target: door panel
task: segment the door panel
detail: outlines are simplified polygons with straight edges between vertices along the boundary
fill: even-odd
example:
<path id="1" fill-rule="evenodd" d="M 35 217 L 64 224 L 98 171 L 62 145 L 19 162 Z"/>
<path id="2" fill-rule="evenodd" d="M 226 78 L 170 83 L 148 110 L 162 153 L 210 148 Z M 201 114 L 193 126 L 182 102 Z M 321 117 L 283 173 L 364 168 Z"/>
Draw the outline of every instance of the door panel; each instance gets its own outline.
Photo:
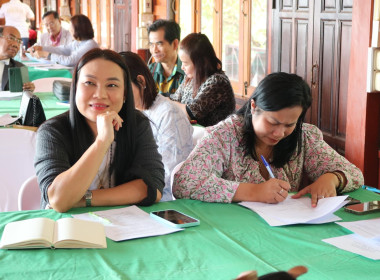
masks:
<path id="1" fill-rule="evenodd" d="M 314 29 L 313 60 L 319 64 L 319 75 L 318 86 L 312 89 L 313 100 L 317 100 L 320 102 L 313 102 L 312 111 L 312 123 L 317 125 L 322 130 L 325 141 L 340 153 L 344 155 L 345 143 L 346 119 L 346 107 L 348 79 L 348 73 L 350 56 L 352 13 L 352 1 L 329 0 L 319 1 L 316 0 L 314 11 Z"/>
<path id="2" fill-rule="evenodd" d="M 352 10 L 352 0 L 300 0 L 296 1 L 284 0 L 277 0 L 273 14 L 272 40 L 273 44 L 272 55 L 272 66 L 273 72 L 280 71 L 295 73 L 307 81 L 311 87 L 313 99 L 313 104 L 306 116 L 306 121 L 316 125 L 321 129 L 327 142 L 340 153 L 344 154 L 346 122 L 346 111 L 348 76 L 350 54 Z M 311 86 L 312 81 L 316 86 Z"/>

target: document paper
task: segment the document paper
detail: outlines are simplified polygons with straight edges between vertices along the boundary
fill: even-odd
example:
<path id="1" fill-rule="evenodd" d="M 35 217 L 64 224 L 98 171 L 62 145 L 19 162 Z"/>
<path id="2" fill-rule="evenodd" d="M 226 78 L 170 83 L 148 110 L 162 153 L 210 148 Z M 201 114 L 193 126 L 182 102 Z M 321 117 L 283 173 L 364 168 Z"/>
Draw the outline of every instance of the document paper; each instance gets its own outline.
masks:
<path id="1" fill-rule="evenodd" d="M 347 203 L 345 200 L 348 196 L 340 196 L 324 198 L 319 200 L 317 207 L 313 208 L 311 206 L 311 199 L 308 197 L 302 197 L 298 199 L 292 199 L 289 195 L 284 201 L 276 204 L 272 204 L 257 202 L 241 202 L 239 204 L 252 210 L 262 217 L 270 226 L 279 226 L 295 224 L 320 224 L 340 220 L 340 218 L 332 214 Z"/>
<path id="2" fill-rule="evenodd" d="M 139 238 L 163 235 L 183 230 L 167 226 L 151 218 L 149 214 L 135 206 L 130 206 L 122 208 L 81 214 L 71 215 L 75 218 L 80 219 L 100 222 L 104 224 L 107 237 L 115 241 L 119 241 Z"/>
<path id="3" fill-rule="evenodd" d="M 363 220 L 359 221 L 349 222 L 338 222 L 336 223 L 348 229 L 353 232 L 353 234 L 345 235 L 343 236 L 325 239 L 321 240 L 341 249 L 350 252 L 355 253 L 370 259 L 376 260 L 380 260 L 380 218 L 375 219 Z"/>

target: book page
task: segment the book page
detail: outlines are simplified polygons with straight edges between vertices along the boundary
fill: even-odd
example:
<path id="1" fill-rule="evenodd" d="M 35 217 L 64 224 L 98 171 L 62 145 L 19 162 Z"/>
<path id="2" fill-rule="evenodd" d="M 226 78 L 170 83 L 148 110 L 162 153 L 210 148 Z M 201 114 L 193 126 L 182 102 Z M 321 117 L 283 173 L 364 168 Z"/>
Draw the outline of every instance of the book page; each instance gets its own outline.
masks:
<path id="1" fill-rule="evenodd" d="M 33 248 L 50 247 L 53 239 L 55 221 L 51 219 L 45 218 L 35 218 L 31 219 L 13 222 L 7 224 L 4 229 L 1 241 L 1 248 Z"/>
<path id="2" fill-rule="evenodd" d="M 54 246 L 57 248 L 107 248 L 105 230 L 103 224 L 97 222 L 87 221 L 71 218 L 62 218 L 56 222 L 56 228 L 54 236 Z"/>

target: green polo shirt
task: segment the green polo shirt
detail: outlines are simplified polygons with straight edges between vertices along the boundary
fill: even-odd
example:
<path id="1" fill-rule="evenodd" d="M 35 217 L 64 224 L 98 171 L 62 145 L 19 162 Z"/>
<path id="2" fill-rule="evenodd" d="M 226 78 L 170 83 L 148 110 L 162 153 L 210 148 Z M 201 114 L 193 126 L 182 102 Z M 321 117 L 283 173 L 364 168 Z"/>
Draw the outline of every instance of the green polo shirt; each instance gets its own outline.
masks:
<path id="1" fill-rule="evenodd" d="M 181 68 L 182 64 L 180 60 L 177 55 L 177 62 L 173 69 L 173 71 L 169 77 L 165 78 L 164 74 L 164 70 L 161 64 L 162 63 L 153 63 L 149 65 L 149 68 L 151 72 L 156 83 L 157 88 L 159 93 L 167 97 L 169 97 L 169 95 L 174 94 L 179 86 L 182 82 L 185 76 L 185 74 Z"/>

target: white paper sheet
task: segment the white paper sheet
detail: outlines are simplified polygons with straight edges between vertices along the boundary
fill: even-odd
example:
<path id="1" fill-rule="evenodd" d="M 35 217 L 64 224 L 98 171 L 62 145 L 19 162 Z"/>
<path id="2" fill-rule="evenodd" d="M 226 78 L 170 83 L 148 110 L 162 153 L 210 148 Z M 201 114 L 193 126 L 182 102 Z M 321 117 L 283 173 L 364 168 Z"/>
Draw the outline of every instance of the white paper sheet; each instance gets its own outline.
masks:
<path id="1" fill-rule="evenodd" d="M 13 123 L 20 118 L 18 117 L 13 117 L 9 114 L 5 114 L 5 115 L 0 116 L 0 126 L 5 126 Z"/>
<path id="2" fill-rule="evenodd" d="M 335 221 L 341 219 L 338 217 L 332 214 L 347 203 L 345 200 L 348 196 L 340 196 L 325 198 L 318 201 L 317 207 L 313 208 L 311 206 L 311 199 L 308 197 L 302 197 L 298 199 L 292 199 L 289 195 L 283 202 L 276 204 L 272 204 L 256 202 L 241 202 L 239 204 L 252 210 L 258 214 L 271 226 L 277 226 L 294 224 L 305 223 L 323 223 Z"/>
<path id="3" fill-rule="evenodd" d="M 104 224 L 107 237 L 115 241 L 119 241 L 139 238 L 155 236 L 168 234 L 183 230 L 167 226 L 151 218 L 149 214 L 135 206 L 131 206 L 122 208 L 103 211 L 99 211 L 88 213 L 72 215 L 75 218 L 86 220 L 101 222 Z"/>
<path id="4" fill-rule="evenodd" d="M 356 234 L 357 234 L 365 238 L 380 238 L 380 218 L 375 218 L 377 219 L 371 219 L 358 221 L 348 222 L 337 222 L 337 224 L 348 229 Z"/>
<path id="5" fill-rule="evenodd" d="M 330 238 L 321 240 L 343 250 L 358 254 L 367 258 L 375 260 L 380 260 L 380 239 L 371 239 L 362 237 L 356 234 L 349 234 L 351 235 L 346 235 L 338 237 Z"/>
<path id="6" fill-rule="evenodd" d="M 9 100 L 18 99 L 22 96 L 23 92 L 16 92 L 4 91 L 0 91 L 0 100 Z"/>

